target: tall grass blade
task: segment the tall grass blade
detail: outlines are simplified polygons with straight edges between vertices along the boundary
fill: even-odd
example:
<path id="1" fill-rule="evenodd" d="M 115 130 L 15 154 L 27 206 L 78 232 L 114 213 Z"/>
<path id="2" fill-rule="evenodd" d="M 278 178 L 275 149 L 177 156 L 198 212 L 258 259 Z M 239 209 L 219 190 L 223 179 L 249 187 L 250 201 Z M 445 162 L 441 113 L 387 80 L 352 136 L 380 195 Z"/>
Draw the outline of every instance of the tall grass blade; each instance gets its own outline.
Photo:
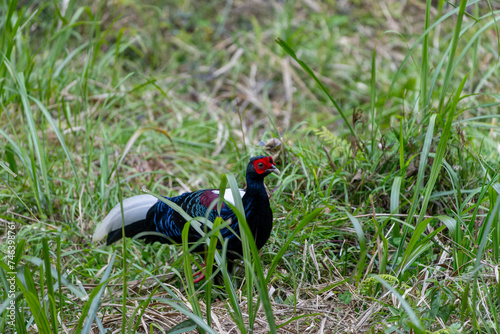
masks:
<path id="1" fill-rule="evenodd" d="M 186 278 L 187 284 L 188 299 L 193 309 L 195 315 L 201 318 L 203 317 L 196 291 L 194 286 L 192 268 L 192 256 L 190 252 L 189 245 L 190 222 L 188 221 L 184 226 L 182 232 L 182 244 L 184 263 L 184 270 Z M 205 332 L 202 328 L 198 328 L 201 334 L 204 334 Z"/>
<path id="2" fill-rule="evenodd" d="M 135 310 L 138 311 L 137 320 L 134 326 L 129 326 L 133 328 L 131 332 L 136 333 L 138 328 L 142 321 L 141 321 L 144 314 L 146 310 L 150 304 L 151 300 L 156 293 L 157 289 L 159 288 L 154 288 L 152 292 L 149 295 L 146 300 L 141 303 L 141 307 Z M 134 312 L 133 316 L 131 317 L 130 321 L 131 325 L 137 312 Z"/>
<path id="3" fill-rule="evenodd" d="M 53 286 L 52 275 L 51 270 L 50 255 L 47 238 L 42 238 L 43 254 L 44 263 L 47 286 L 48 305 L 49 309 L 50 318 L 52 327 L 52 333 L 58 333 L 57 320 L 56 318 L 57 314 L 55 302 L 55 295 Z"/>
<path id="4" fill-rule="evenodd" d="M 422 221 L 426 212 L 430 197 L 441 168 L 445 153 L 446 153 L 449 142 L 448 141 L 451 134 L 451 127 L 456 111 L 458 102 L 459 102 L 461 93 L 465 84 L 467 78 L 467 74 L 461 82 L 459 87 L 456 92 L 454 97 L 449 111 L 447 117 L 445 125 L 442 132 L 434 159 L 429 179 L 426 185 L 422 206 L 418 219 L 418 224 Z"/>
<path id="5" fill-rule="evenodd" d="M 253 237 L 246 221 L 246 215 L 241 196 L 239 192 L 239 188 L 235 179 L 231 174 L 226 174 L 223 178 L 222 183 L 228 182 L 229 184 L 235 204 L 235 208 L 231 208 L 238 218 L 238 221 L 243 252 L 243 258 L 245 269 L 245 273 L 246 285 L 245 283 L 248 313 L 250 318 L 248 331 L 253 332 L 254 322 L 253 320 L 254 316 L 254 305 L 253 301 L 254 285 L 254 280 L 255 276 L 253 272 L 254 270 L 258 270 L 256 267 L 257 263 L 260 263 L 258 255 L 254 251 L 253 255 L 251 248 L 255 248 L 255 244 Z"/>
<path id="6" fill-rule="evenodd" d="M 14 178 L 17 177 L 17 174 L 10 169 L 4 162 L 0 160 L 0 167 L 1 167 Z"/>
<path id="7" fill-rule="evenodd" d="M 198 326 L 195 321 L 190 318 L 180 323 L 173 327 L 164 334 L 179 334 L 186 333 L 192 331 L 194 331 Z"/>
<path id="8" fill-rule="evenodd" d="M 223 239 L 219 232 L 220 231 L 220 227 L 223 222 L 222 218 L 217 217 L 214 222 L 213 227 L 213 231 L 218 231 L 210 236 L 207 256 L 206 257 L 206 274 L 207 280 L 205 288 L 205 292 L 206 298 L 205 297 L 206 310 L 207 316 L 206 314 L 207 324 L 211 327 L 211 314 L 212 280 L 211 278 L 213 270 L 214 261 L 218 239 L 218 238 Z M 223 194 L 225 192 L 221 192 L 219 195 Z M 223 243 L 221 241 L 221 246 Z M 224 263 L 221 264 L 224 265 Z"/>
<path id="9" fill-rule="evenodd" d="M 480 271 L 481 263 L 486 247 L 486 245 L 489 240 L 489 235 L 494 223 L 498 224 L 498 214 L 500 207 L 500 196 L 496 196 L 496 201 L 494 205 L 490 210 L 488 214 L 488 218 L 484 230 L 482 237 L 478 242 L 479 246 L 474 264 L 474 272 L 475 270 L 474 279 L 472 299 L 472 305 L 471 310 L 475 318 L 476 309 L 475 305 L 479 302 L 477 301 L 478 287 L 478 276 Z"/>
<path id="10" fill-rule="evenodd" d="M 34 282 L 32 274 L 28 266 L 24 266 L 20 268 L 18 274 L 18 278 L 19 282 L 17 285 L 22 293 L 27 303 L 30 310 L 32 316 L 38 328 L 41 333 L 51 333 L 50 324 L 46 314 L 38 297 L 38 292 Z"/>
<path id="11" fill-rule="evenodd" d="M 435 123 L 437 115 L 435 114 L 430 117 L 430 118 L 421 153 L 419 166 L 416 183 L 415 187 L 414 194 L 408 214 L 407 223 L 404 228 L 402 236 L 401 241 L 397 250 L 393 257 L 393 265 L 395 265 L 404 247 L 404 241 L 409 231 L 409 227 L 412 223 L 414 215 L 420 203 L 421 193 L 421 189 L 423 185 L 423 181 L 425 173 L 427 166 L 428 157 L 431 148 L 434 131 Z"/>
<path id="12" fill-rule="evenodd" d="M 392 185 L 390 197 L 390 213 L 393 214 L 397 214 L 399 209 L 399 204 L 400 190 L 402 181 L 402 177 L 400 176 L 396 176 L 398 177 L 395 177 Z"/>
<path id="13" fill-rule="evenodd" d="M 309 67 L 307 64 L 302 61 L 296 56 L 295 52 L 286 42 L 279 38 L 276 38 L 276 43 L 282 47 L 304 70 L 319 86 L 325 93 L 329 99 L 334 105 L 343 119 L 351 134 L 351 135 L 359 141 L 358 137 L 349 123 L 346 116 L 345 116 L 344 112 L 326 88 Z"/>
<path id="14" fill-rule="evenodd" d="M 431 171 L 429 179 L 426 185 L 421 210 L 417 222 L 417 226 L 421 224 L 425 215 L 430 198 L 432 192 L 439 173 L 448 144 L 448 140 L 451 134 L 451 127 L 454 117 L 460 96 L 467 78 L 467 74 L 462 81 L 453 99 L 443 131 L 440 138 Z M 426 165 L 422 165 L 423 161 L 427 160 L 427 156 L 424 156 L 424 152 L 428 154 L 428 149 L 430 148 L 430 143 L 428 142 L 429 130 L 431 126 L 429 127 L 424 144 L 423 153 L 420 164 L 419 171 L 417 178 L 417 187 L 415 191 L 414 200 L 418 199 L 420 182 L 423 177 L 424 169 Z M 408 218 L 408 222 L 411 222 L 413 214 L 416 209 L 415 200 L 410 209 Z M 406 248 L 405 256 L 408 260 L 408 255 L 411 253 L 412 249 Z M 405 228 L 402 241 L 406 236 L 408 232 L 408 228 Z M 402 249 L 403 243 L 401 243 L 398 252 Z M 426 143 L 429 144 L 429 147 L 426 147 Z M 434 114 L 431 120 L 433 120 Z"/>
<path id="15" fill-rule="evenodd" d="M 38 221 L 38 219 L 28 206 L 21 198 L 14 189 L 12 189 L 8 183 L 2 178 L 0 178 L 0 180 L 14 195 L 22 204 L 27 211 L 31 213 L 32 218 Z"/>
<path id="16" fill-rule="evenodd" d="M 223 265 L 221 269 L 223 277 L 225 290 L 228 295 L 230 305 L 233 313 L 231 314 L 238 328 L 241 333 L 245 333 L 247 332 L 243 317 L 243 313 L 240 306 L 238 295 L 231 281 L 227 268 Z M 225 264 L 227 260 L 226 258 L 228 241 L 226 240 L 223 245 L 222 256 L 222 263 Z"/>
<path id="17" fill-rule="evenodd" d="M 419 318 L 416 314 L 413 309 L 403 297 L 399 292 L 380 276 L 375 276 L 376 279 L 396 297 L 403 307 L 410 319 L 414 329 L 416 333 L 425 333 L 424 328 Z"/>
<path id="18" fill-rule="evenodd" d="M 231 203 L 227 203 L 236 215 L 237 216 L 240 228 L 240 236 L 241 234 L 244 247 L 249 247 L 252 256 L 248 255 L 248 259 L 244 257 L 245 263 L 248 260 L 253 260 L 253 267 L 255 271 L 252 270 L 251 266 L 246 266 L 246 270 L 250 267 L 250 274 L 256 274 L 256 283 L 257 288 L 271 333 L 276 333 L 276 326 L 271 303 L 268 293 L 266 280 L 263 273 L 263 270 L 259 255 L 253 236 L 244 216 L 244 210 L 236 180 L 231 174 L 226 174 L 227 179 L 231 189 L 235 202 L 235 206 L 231 205 Z M 250 316 L 253 317 L 252 313 L 248 312 Z M 249 299 L 248 301 L 249 305 L 251 302 Z M 250 294 L 247 298 L 251 298 Z M 245 242 L 245 238 L 248 240 Z"/>
<path id="19" fill-rule="evenodd" d="M 87 299 L 87 294 L 71 283 L 65 275 L 61 275 L 61 280 L 62 284 L 68 288 L 74 295 L 80 299 Z M 32 263 L 36 266 L 39 267 L 44 265 L 44 261 L 40 258 L 26 255 L 22 255 L 24 244 L 25 243 L 24 239 L 20 239 L 24 241 L 22 241 L 23 247 L 19 247 L 19 254 L 16 248 L 16 259 L 18 256 L 24 260 Z M 53 267 L 49 267 L 53 279 L 58 279 L 59 274 Z M 18 261 L 20 260 L 15 260 Z"/>
<path id="20" fill-rule="evenodd" d="M 8 6 L 3 21 L 2 32 L 0 35 L 0 50 L 3 50 L 0 53 L 0 78 L 5 78 L 7 69 L 6 63 L 3 61 L 6 60 L 11 59 L 11 55 L 15 44 L 15 36 L 16 36 L 21 23 L 23 20 L 24 16 L 22 11 L 17 11 L 18 0 L 13 0 L 8 2 Z M 4 95 L 4 85 L 7 80 L 0 80 L 0 96 Z M 12 18 L 16 13 L 17 19 L 14 25 L 12 25 Z"/>
<path id="21" fill-rule="evenodd" d="M 353 216 L 348 212 L 346 211 L 347 216 L 353 225 L 357 235 L 358 240 L 360 247 L 360 257 L 357 266 L 356 285 L 358 285 L 363 275 L 363 272 L 366 260 L 366 254 L 367 250 L 366 245 L 366 238 L 361 224 L 357 218 Z"/>
<path id="22" fill-rule="evenodd" d="M 122 237 L 121 242 L 122 250 L 122 265 L 123 269 L 122 274 L 122 312 L 121 333 L 126 334 L 127 314 L 127 307 L 126 307 L 128 291 L 127 269 L 128 265 L 127 261 L 128 255 L 127 241 L 125 237 Z M 123 203 L 123 193 L 121 188 L 122 187 L 118 186 L 118 197 L 120 206 L 121 218 L 122 225 L 121 223 L 122 236 L 126 236 L 125 229 L 125 223 Z M 116 175 L 116 184 L 120 185 L 120 176 L 118 172 Z"/>
<path id="23" fill-rule="evenodd" d="M 424 38 L 427 35 L 444 21 L 450 17 L 456 14 L 459 10 L 459 8 L 454 8 L 456 9 L 451 10 L 437 20 L 421 34 L 410 48 L 398 69 L 394 75 L 387 93 L 386 100 L 388 100 L 393 88 L 396 83 L 398 78 L 407 62 L 412 56 L 412 54 L 415 48 L 420 45 L 421 42 Z M 481 0 L 474 0 L 468 3 L 470 5 L 475 4 Z M 431 95 L 432 89 L 430 89 L 427 95 L 429 100 L 431 98 L 432 94 Z M 427 105 L 430 103 L 427 101 Z"/>
<path id="24" fill-rule="evenodd" d="M 376 116 L 376 45 L 372 53 L 371 70 L 370 93 L 371 97 L 370 101 L 371 119 L 371 147 L 370 154 L 373 155 L 375 151 L 375 146 L 376 124 L 375 120 Z"/>
<path id="25" fill-rule="evenodd" d="M 451 134 L 451 127 L 461 93 L 467 78 L 467 74 L 462 81 L 459 88 L 456 93 L 451 106 L 438 146 L 434 159 L 429 179 L 426 185 L 423 201 L 419 216 L 417 222 L 416 227 L 409 244 L 406 249 L 403 260 L 401 264 L 399 274 L 403 272 L 403 268 L 408 266 L 410 258 L 415 258 L 409 256 L 412 254 L 417 241 L 423 232 L 425 227 L 430 221 L 424 221 L 424 217 L 436 181 L 443 162 L 443 160 L 448 144 L 448 139 Z M 410 208 L 410 215 L 413 213 Z M 408 220 L 411 221 L 411 215 Z M 414 196 L 417 196 L 417 191 Z M 404 237 L 407 235 L 404 232 Z M 418 189 L 418 184 L 417 186 L 416 192 Z"/>
<path id="26" fill-rule="evenodd" d="M 100 282 L 92 291 L 89 296 L 87 301 L 84 306 L 79 320 L 76 329 L 75 333 L 81 333 L 86 334 L 90 333 L 92 329 L 92 325 L 96 317 L 100 307 L 101 303 L 101 299 L 111 274 L 116 256 L 117 254 L 113 253 L 101 278 Z"/>
<path id="27" fill-rule="evenodd" d="M 279 262 L 282 258 L 285 253 L 288 249 L 288 247 L 294 239 L 297 234 L 310 222 L 319 215 L 319 213 L 325 208 L 316 208 L 304 217 L 296 226 L 292 232 L 291 232 L 286 241 L 280 249 L 278 253 L 274 256 L 273 260 L 268 270 L 268 275 L 267 273 L 266 281 L 270 280 Z"/>
<path id="28" fill-rule="evenodd" d="M 454 59 L 456 50 L 460 36 L 463 19 L 464 14 L 467 3 L 467 0 L 461 0 L 459 9 L 457 17 L 457 21 L 455 25 L 455 29 L 452 40 L 450 52 L 448 56 L 448 63 L 445 74 L 443 82 L 443 86 L 440 92 L 439 101 L 438 111 L 440 112 L 441 117 L 444 117 L 445 110 L 443 109 L 444 101 L 445 97 L 447 93 L 452 71 L 454 67 Z M 463 89 L 461 87 L 460 91 Z"/>
<path id="29" fill-rule="evenodd" d="M 70 152 L 66 144 L 64 139 L 48 110 L 45 107 L 39 100 L 32 97 L 29 97 L 38 107 L 42 113 L 45 117 L 45 118 L 51 126 L 58 139 L 61 146 L 70 164 L 74 174 L 76 185 L 78 191 L 80 187 L 80 181 L 77 170 Z"/>
<path id="30" fill-rule="evenodd" d="M 422 119 L 424 119 L 428 111 L 427 98 L 427 81 L 429 64 L 429 33 L 423 35 L 424 37 L 422 43 L 422 59 L 421 68 L 420 91 L 420 96 L 419 98 L 421 103 L 420 107 L 422 115 Z M 432 0 L 427 0 L 426 4 L 425 21 L 424 29 L 426 32 L 429 27 L 430 21 L 430 10 L 432 6 Z"/>
<path id="31" fill-rule="evenodd" d="M 432 218 L 428 218 L 420 223 L 415 230 L 410 241 L 401 261 L 399 274 L 403 273 L 416 261 L 418 257 L 432 246 L 431 239 L 435 237 L 439 233 L 447 227 L 444 225 L 440 226 L 429 234 L 430 235 L 425 236 L 424 231 L 427 225 L 431 222 Z M 420 241 L 420 239 L 423 235 L 423 237 Z"/>
<path id="32" fill-rule="evenodd" d="M 182 305 L 180 305 L 176 303 L 169 299 L 158 297 L 153 299 L 156 300 L 162 303 L 164 303 L 170 306 L 184 315 L 195 322 L 197 324 L 198 328 L 202 328 L 204 330 L 208 333 L 213 334 L 217 334 L 217 332 L 211 328 L 205 323 L 204 319 L 192 313 Z"/>
<path id="33" fill-rule="evenodd" d="M 16 73 L 15 69 L 7 59 L 3 59 L 12 77 L 17 85 L 18 92 L 22 102 L 23 109 L 29 132 L 30 143 L 36 156 L 41 173 L 41 176 L 45 191 L 43 191 L 42 187 L 38 185 L 38 177 L 35 169 L 33 167 L 33 181 L 38 191 L 35 192 L 40 212 L 44 216 L 44 209 L 41 204 L 45 204 L 49 214 L 52 214 L 51 183 L 49 183 L 48 170 L 46 163 L 45 152 L 40 142 L 37 129 L 29 101 L 29 97 L 25 85 L 25 79 L 23 73 Z M 33 155 L 32 158 L 32 163 L 34 166 L 33 159 Z"/>

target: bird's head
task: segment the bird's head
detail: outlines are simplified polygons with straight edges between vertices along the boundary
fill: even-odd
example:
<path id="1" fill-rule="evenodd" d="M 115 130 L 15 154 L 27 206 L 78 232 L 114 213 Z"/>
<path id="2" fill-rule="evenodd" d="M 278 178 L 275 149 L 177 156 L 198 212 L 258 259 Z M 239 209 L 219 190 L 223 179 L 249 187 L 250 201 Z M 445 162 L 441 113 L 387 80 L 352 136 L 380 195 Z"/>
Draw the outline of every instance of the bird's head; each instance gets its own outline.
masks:
<path id="1" fill-rule="evenodd" d="M 254 178 L 263 178 L 271 173 L 280 174 L 279 170 L 276 166 L 271 156 L 257 156 L 251 158 L 248 165 L 247 170 L 247 176 Z"/>

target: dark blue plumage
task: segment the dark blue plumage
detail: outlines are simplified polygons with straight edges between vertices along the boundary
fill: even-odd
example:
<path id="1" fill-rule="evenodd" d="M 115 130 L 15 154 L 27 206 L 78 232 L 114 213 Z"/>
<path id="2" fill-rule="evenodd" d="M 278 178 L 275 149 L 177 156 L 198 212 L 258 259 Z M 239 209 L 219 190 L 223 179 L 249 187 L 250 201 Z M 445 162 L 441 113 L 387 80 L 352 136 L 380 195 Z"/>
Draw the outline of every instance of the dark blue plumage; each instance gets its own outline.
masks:
<path id="1" fill-rule="evenodd" d="M 251 158 L 246 171 L 247 188 L 242 198 L 243 205 L 245 209 L 246 219 L 259 249 L 265 244 L 269 237 L 272 229 L 272 212 L 266 190 L 263 182 L 264 177 L 272 173 L 279 173 L 271 157 L 260 156 Z M 162 243 L 182 243 L 182 231 L 186 221 L 181 215 L 162 201 L 157 201 L 147 212 L 144 218 L 125 225 L 125 236 L 130 237 L 142 232 L 152 231 L 162 233 L 163 237 L 156 235 L 146 235 L 141 238 L 147 242 L 152 243 L 158 241 Z M 180 195 L 175 197 L 167 198 L 182 208 L 190 217 L 206 217 L 213 222 L 219 214 L 215 206 L 207 215 L 207 210 L 213 201 L 218 199 L 218 191 L 214 189 L 206 189 Z M 239 226 L 237 218 L 228 205 L 222 204 L 220 215 L 224 221 L 231 220 L 230 228 L 221 229 L 221 236 L 228 241 L 228 258 L 234 258 L 242 254 L 242 247 L 240 239 L 233 232 L 239 235 Z M 109 231 L 107 239 L 108 245 L 122 238 L 121 223 L 120 228 Z M 195 242 L 201 237 L 191 226 L 189 234 L 189 242 Z M 204 246 L 200 246 L 194 251 L 202 251 Z"/>

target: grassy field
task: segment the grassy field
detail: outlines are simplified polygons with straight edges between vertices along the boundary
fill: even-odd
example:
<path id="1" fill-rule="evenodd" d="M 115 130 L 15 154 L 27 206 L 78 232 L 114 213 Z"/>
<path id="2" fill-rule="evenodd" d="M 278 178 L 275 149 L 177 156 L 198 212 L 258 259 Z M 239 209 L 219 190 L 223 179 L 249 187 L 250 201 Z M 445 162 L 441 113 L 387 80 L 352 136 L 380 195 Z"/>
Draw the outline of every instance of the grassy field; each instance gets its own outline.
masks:
<path id="1" fill-rule="evenodd" d="M 193 1 L 1 1 L 0 8 L 0 229 L 1 333 L 106 333 L 236 333 L 500 333 L 500 182 L 500 102 L 499 35 L 500 5 L 498 1 L 456 1 L 455 5 L 440 1 L 265 1 L 261 0 Z M 108 211 L 122 199 L 148 191 L 165 197 L 205 188 L 219 188 L 221 181 L 244 186 L 244 170 L 249 157 L 260 154 L 273 154 L 282 174 L 266 179 L 275 219 L 272 236 L 259 255 L 250 241 L 245 247 L 245 260 L 233 274 L 220 265 L 224 286 L 214 286 L 212 279 L 194 285 L 191 276 L 204 259 L 187 253 L 187 246 L 149 245 L 129 239 L 111 246 L 92 243 L 92 233 Z M 225 260 L 212 252 L 207 261 Z"/>

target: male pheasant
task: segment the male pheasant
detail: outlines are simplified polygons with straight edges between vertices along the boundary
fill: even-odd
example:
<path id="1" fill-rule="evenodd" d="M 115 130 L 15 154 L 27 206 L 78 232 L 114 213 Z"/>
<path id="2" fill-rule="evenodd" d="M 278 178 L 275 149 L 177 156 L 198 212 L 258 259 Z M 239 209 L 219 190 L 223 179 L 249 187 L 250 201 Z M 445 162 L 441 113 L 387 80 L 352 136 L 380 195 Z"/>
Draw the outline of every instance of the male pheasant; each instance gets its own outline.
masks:
<path id="1" fill-rule="evenodd" d="M 180 214 L 162 201 L 151 195 L 139 195 L 123 200 L 123 215 L 126 237 L 132 237 L 142 232 L 158 232 L 163 235 L 146 235 L 139 237 L 149 243 L 157 242 L 173 244 L 182 242 L 182 231 L 186 221 Z M 271 173 L 280 174 L 271 156 L 257 156 L 250 159 L 246 171 L 247 191 L 240 190 L 247 222 L 253 235 L 257 248 L 262 248 L 269 238 L 273 224 L 273 215 L 264 183 L 264 178 Z M 231 219 L 230 228 L 223 228 L 220 232 L 223 238 L 228 241 L 228 250 L 227 257 L 231 260 L 242 256 L 242 244 L 239 236 L 239 226 L 237 217 L 228 205 L 223 204 L 219 214 L 215 205 L 207 215 L 207 211 L 211 205 L 218 197 L 219 191 L 215 189 L 204 189 L 170 198 L 164 197 L 176 204 L 192 217 L 207 217 L 212 222 L 219 216 L 225 221 Z M 93 242 L 99 241 L 107 236 L 107 246 L 122 238 L 122 216 L 119 202 L 109 213 L 97 228 L 93 236 Z M 202 237 L 191 227 L 189 231 L 189 242 L 195 242 Z M 230 189 L 225 191 L 224 200 L 234 204 Z M 205 248 L 201 245 L 194 251 L 201 252 Z"/>

